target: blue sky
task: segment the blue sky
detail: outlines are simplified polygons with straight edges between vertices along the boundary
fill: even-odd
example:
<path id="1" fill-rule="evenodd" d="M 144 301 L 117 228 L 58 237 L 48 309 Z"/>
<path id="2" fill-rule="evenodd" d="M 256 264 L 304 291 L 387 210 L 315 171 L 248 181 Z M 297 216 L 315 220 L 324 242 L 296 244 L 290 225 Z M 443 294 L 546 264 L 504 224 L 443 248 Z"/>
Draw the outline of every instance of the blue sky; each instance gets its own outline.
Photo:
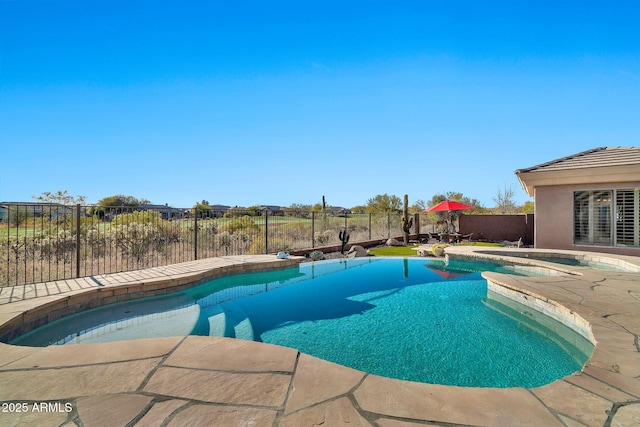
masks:
<path id="1" fill-rule="evenodd" d="M 514 187 L 518 204 L 531 200 L 520 187 L 513 171 L 599 146 L 640 146 L 640 2 L 636 1 L 239 1 L 116 1 L 0 0 L 0 148 L 4 160 L 0 177 L 0 201 L 32 201 L 31 196 L 62 190 L 95 201 L 119 193 L 186 208 L 201 200 L 233 206 L 315 204 L 325 195 L 329 205 L 353 207 L 379 194 L 409 195 L 410 203 L 448 191 L 460 192 L 490 207 L 499 188 Z"/>

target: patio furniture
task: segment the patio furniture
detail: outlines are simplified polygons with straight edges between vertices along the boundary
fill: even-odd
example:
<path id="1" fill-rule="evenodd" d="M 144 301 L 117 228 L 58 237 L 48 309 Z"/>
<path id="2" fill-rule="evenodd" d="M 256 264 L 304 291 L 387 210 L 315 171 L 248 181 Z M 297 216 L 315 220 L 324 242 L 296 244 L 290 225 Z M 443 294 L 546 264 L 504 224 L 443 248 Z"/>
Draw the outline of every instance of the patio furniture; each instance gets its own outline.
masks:
<path id="1" fill-rule="evenodd" d="M 440 243 L 447 243 L 452 244 L 461 243 L 464 241 L 470 242 L 471 237 L 473 233 L 465 234 L 461 234 L 456 232 L 454 233 L 440 233 Z"/>
<path id="2" fill-rule="evenodd" d="M 454 243 L 454 234 L 448 233 L 440 233 L 440 239 L 439 239 L 441 243 Z"/>
<path id="3" fill-rule="evenodd" d="M 460 242 L 464 242 L 465 241 L 470 243 L 471 242 L 471 238 L 473 234 L 474 233 L 468 233 L 470 234 L 465 234 L 460 236 Z"/>

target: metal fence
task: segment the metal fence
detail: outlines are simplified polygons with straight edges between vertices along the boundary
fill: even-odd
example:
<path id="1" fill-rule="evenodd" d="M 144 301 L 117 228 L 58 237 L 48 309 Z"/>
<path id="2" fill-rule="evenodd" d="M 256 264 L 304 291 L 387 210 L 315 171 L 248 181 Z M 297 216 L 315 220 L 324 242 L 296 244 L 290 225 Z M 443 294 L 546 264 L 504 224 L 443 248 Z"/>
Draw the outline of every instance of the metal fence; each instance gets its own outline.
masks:
<path id="1" fill-rule="evenodd" d="M 339 232 L 345 228 L 350 236 L 350 244 L 402 235 L 401 214 L 358 214 L 338 215 L 320 212 L 282 212 L 275 214 L 267 212 L 244 211 L 236 209 L 223 215 L 205 211 L 194 214 L 192 209 L 160 208 L 143 210 L 127 207 L 66 206 L 39 204 L 13 204 L 2 206 L 0 212 L 0 286 L 9 286 L 127 271 L 225 255 L 260 254 L 307 249 L 340 244 Z"/>

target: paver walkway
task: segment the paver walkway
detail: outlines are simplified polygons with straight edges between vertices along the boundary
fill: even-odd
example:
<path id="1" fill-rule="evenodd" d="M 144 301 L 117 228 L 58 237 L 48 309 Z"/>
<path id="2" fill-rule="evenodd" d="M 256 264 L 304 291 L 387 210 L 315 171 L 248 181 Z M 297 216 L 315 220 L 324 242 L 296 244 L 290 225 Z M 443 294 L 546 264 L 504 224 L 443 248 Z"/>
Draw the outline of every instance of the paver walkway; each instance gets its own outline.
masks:
<path id="1" fill-rule="evenodd" d="M 43 426 L 352 426 L 411 427 L 428 425 L 455 426 L 640 426 L 640 274 L 576 268 L 580 276 L 519 277 L 488 273 L 488 279 L 509 289 L 561 304 L 590 322 L 597 345 L 583 371 L 542 387 L 532 389 L 514 388 L 464 388 L 410 382 L 379 377 L 327 362 L 284 347 L 235 339 L 192 336 L 39 348 L 0 344 L 0 426 L 26 425 Z M 36 285 L 0 292 L 0 330 L 18 324 L 16 318 L 28 319 L 23 313 L 44 303 L 50 308 L 83 296 L 118 297 L 118 288 L 140 293 L 152 288 L 180 286 L 187 281 L 238 269 L 263 269 L 278 262 L 274 256 L 250 256 L 198 261 L 162 268 L 83 279 Z M 639 266 L 640 260 L 627 258 Z"/>

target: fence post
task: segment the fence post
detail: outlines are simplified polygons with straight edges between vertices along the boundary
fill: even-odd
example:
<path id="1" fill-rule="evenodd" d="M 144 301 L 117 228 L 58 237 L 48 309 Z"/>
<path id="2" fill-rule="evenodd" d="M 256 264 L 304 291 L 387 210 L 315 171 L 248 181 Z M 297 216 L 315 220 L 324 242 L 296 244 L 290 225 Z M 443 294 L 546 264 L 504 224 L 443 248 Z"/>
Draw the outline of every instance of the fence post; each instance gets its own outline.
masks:
<path id="1" fill-rule="evenodd" d="M 80 219 L 81 207 L 79 203 L 76 206 L 76 278 L 80 278 L 80 228 L 81 230 L 80 223 Z"/>
<path id="2" fill-rule="evenodd" d="M 268 211 L 266 210 L 264 211 L 265 217 L 265 254 L 268 254 Z"/>
<path id="3" fill-rule="evenodd" d="M 368 221 L 368 225 L 369 239 L 367 240 L 372 240 L 372 214 L 370 211 Z"/>
<path id="4" fill-rule="evenodd" d="M 312 219 L 311 230 L 312 248 L 315 248 L 315 211 L 312 211 L 311 214 L 311 221 Z"/>
<path id="5" fill-rule="evenodd" d="M 387 230 L 387 234 L 388 234 L 387 238 L 391 238 L 390 230 L 391 222 L 390 213 L 388 213 Z"/>
<path id="6" fill-rule="evenodd" d="M 198 215 L 198 211 L 197 206 L 194 210 L 194 259 L 198 261 L 198 220 L 197 222 Z"/>

